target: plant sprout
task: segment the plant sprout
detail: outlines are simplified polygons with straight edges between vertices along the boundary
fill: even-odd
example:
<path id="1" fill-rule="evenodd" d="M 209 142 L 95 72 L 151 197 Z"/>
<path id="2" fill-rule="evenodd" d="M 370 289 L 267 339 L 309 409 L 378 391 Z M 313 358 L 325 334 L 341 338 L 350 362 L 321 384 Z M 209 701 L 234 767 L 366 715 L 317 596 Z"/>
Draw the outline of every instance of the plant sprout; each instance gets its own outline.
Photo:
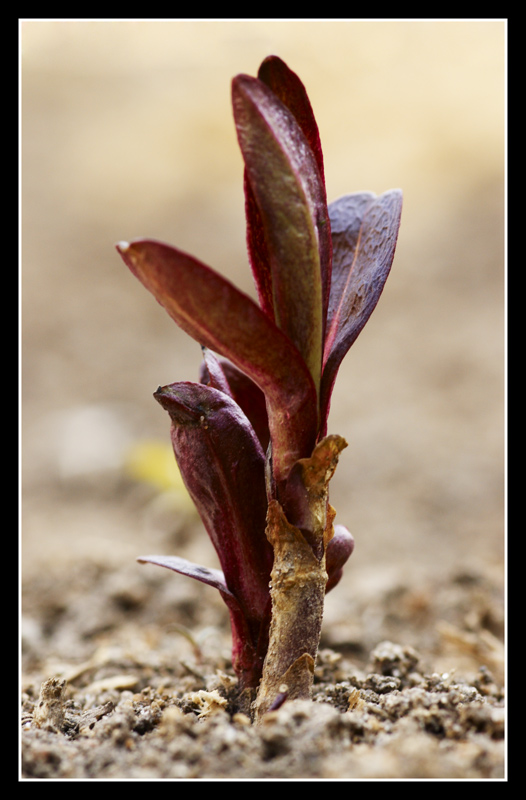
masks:
<path id="1" fill-rule="evenodd" d="M 400 222 L 402 194 L 396 189 L 377 196 L 370 192 L 351 193 L 327 205 L 322 152 L 317 125 L 303 84 L 281 59 L 271 55 L 262 62 L 257 77 L 240 74 L 232 82 L 233 115 L 243 160 L 248 254 L 257 292 L 258 303 L 190 254 L 158 241 L 144 238 L 116 246 L 126 265 L 185 332 L 201 345 L 203 358 L 198 382 L 178 382 L 158 388 L 153 395 L 170 416 L 173 449 L 181 474 L 217 553 L 221 569 L 211 569 L 175 556 L 143 556 L 138 561 L 163 566 L 217 588 L 229 611 L 232 634 L 232 665 L 238 680 L 239 702 L 251 705 L 255 721 L 287 698 L 310 697 L 322 622 L 325 593 L 337 584 L 355 543 L 346 527 L 334 523 L 335 513 L 329 502 L 328 486 L 346 442 L 341 436 L 326 433 L 331 397 L 340 364 L 368 320 L 379 299 L 392 264 Z"/>

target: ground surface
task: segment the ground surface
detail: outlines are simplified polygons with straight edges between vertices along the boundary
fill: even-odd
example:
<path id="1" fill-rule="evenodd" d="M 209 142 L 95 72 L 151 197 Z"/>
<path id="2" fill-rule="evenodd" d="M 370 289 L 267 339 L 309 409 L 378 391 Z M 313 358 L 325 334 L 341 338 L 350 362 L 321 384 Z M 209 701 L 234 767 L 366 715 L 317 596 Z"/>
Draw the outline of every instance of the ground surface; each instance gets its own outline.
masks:
<path id="1" fill-rule="evenodd" d="M 26 595 L 25 664 L 22 701 L 22 761 L 24 778 L 34 779 L 356 779 L 502 779 L 505 774 L 505 755 L 501 593 L 499 587 L 480 574 L 460 573 L 418 592 L 402 583 L 378 591 L 373 605 L 346 604 L 345 614 L 349 619 L 373 621 L 373 625 L 349 625 L 346 631 L 327 629 L 318 661 L 313 702 L 290 702 L 268 715 L 258 728 L 230 702 L 235 686 L 229 661 L 223 609 L 215 602 L 199 602 L 199 590 L 187 591 L 175 581 L 168 585 L 159 573 L 138 574 L 133 569 L 110 571 L 80 564 L 74 574 L 44 577 Z M 40 691 L 43 678 L 52 683 Z"/>
<path id="2" fill-rule="evenodd" d="M 181 23 L 46 23 L 26 23 L 23 41 L 23 294 L 22 723 L 21 772 L 24 779 L 376 779 L 500 779 L 505 775 L 503 451 L 503 37 L 500 23 Z M 215 590 L 135 561 L 141 553 L 172 553 L 215 567 L 215 554 L 184 495 L 141 480 L 129 469 L 138 443 L 167 443 L 168 421 L 151 396 L 159 384 L 196 378 L 200 353 L 125 271 L 112 244 L 144 234 L 173 242 L 220 270 L 247 291 L 253 292 L 244 249 L 242 174 L 229 108 L 229 79 L 238 71 L 254 73 L 260 60 L 273 51 L 284 57 L 305 79 L 320 123 L 330 199 L 352 190 L 404 188 L 404 209 L 397 258 L 379 307 L 343 365 L 334 395 L 330 429 L 349 441 L 331 485 L 331 502 L 355 536 L 356 548 L 340 585 L 328 596 L 313 704 L 286 704 L 257 729 L 233 713 L 227 614 Z M 40 704 L 41 684 L 50 680 L 51 700 Z"/>

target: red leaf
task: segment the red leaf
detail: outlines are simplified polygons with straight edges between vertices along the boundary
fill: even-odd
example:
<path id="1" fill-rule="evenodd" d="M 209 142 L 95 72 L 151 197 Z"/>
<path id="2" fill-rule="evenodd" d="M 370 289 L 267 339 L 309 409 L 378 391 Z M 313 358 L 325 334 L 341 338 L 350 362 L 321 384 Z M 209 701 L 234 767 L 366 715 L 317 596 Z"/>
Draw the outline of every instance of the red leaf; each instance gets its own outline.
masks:
<path id="1" fill-rule="evenodd" d="M 304 86 L 297 74 L 293 72 L 283 60 L 276 56 L 268 56 L 261 64 L 258 73 L 258 78 L 266 84 L 290 111 L 307 139 L 317 164 L 324 191 L 325 193 L 325 183 L 323 155 L 319 131 L 308 95 Z M 323 320 L 326 320 L 331 280 L 332 243 L 329 223 L 319 228 L 320 242 L 320 252 L 325 251 L 327 255 L 322 260 L 322 278 Z"/>
<path id="2" fill-rule="evenodd" d="M 324 186 L 324 168 L 322 151 L 318 128 L 305 87 L 297 75 L 278 56 L 269 56 L 262 63 L 258 72 L 258 78 L 270 88 L 278 98 L 291 112 L 306 138 L 317 163 L 321 180 Z M 272 282 L 270 262 L 261 216 L 245 169 L 245 188 L 248 250 L 261 308 L 274 319 L 272 292 Z M 324 307 L 323 319 L 325 319 L 330 287 L 330 257 L 325 260 L 323 266 L 325 271 L 322 276 Z M 330 253 L 331 245 L 329 225 L 325 227 L 322 232 L 324 239 L 322 246 Z"/>
<path id="3" fill-rule="evenodd" d="M 283 60 L 276 56 L 269 56 L 261 63 L 258 73 L 258 78 L 266 84 L 286 107 L 290 110 L 308 141 L 317 163 L 320 175 L 324 181 L 324 169 L 322 149 L 318 128 L 307 92 L 302 82 Z"/>
<path id="4" fill-rule="evenodd" d="M 245 212 L 247 228 L 247 250 L 260 305 L 262 309 L 269 318 L 275 321 L 271 266 L 262 218 L 253 192 L 251 188 L 248 174 L 245 168 L 244 176 Z"/>
<path id="5" fill-rule="evenodd" d="M 318 415 L 315 388 L 305 363 L 292 343 L 251 299 L 218 274 L 191 256 L 165 244 L 151 240 L 138 240 L 130 244 L 121 243 L 117 248 L 129 268 L 165 309 L 181 328 L 201 344 L 226 357 L 251 378 L 265 394 L 272 442 L 274 474 L 278 483 L 285 479 L 296 459 L 311 454 L 317 433 Z"/>
<path id="6" fill-rule="evenodd" d="M 323 275 L 327 274 L 330 258 L 328 216 L 323 181 L 308 142 L 293 116 L 270 89 L 258 79 L 239 74 L 232 83 L 232 96 L 235 122 L 250 187 L 258 209 L 272 276 L 272 295 L 276 323 L 297 346 L 311 372 L 315 385 L 319 386 L 323 329 Z"/>

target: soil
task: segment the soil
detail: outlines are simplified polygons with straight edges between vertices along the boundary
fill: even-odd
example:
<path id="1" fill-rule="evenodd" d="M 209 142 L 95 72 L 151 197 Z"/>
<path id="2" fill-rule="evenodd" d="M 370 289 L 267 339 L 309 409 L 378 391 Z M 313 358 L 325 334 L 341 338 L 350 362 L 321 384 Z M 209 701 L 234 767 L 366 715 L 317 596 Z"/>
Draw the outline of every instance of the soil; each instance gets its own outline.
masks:
<path id="1" fill-rule="evenodd" d="M 34 582 L 25 594 L 24 675 L 22 690 L 22 767 L 24 779 L 190 780 L 503 779 L 505 774 L 504 713 L 501 591 L 488 577 L 474 572 L 458 573 L 421 591 L 399 584 L 378 592 L 374 606 L 355 604 L 345 610 L 351 620 L 373 619 L 373 633 L 365 626 L 325 632 L 316 668 L 313 701 L 288 701 L 256 727 L 235 704 L 235 682 L 228 655 L 228 632 L 222 607 L 209 596 L 204 606 L 197 591 L 178 581 L 166 582 L 161 572 L 125 569 L 115 571 L 83 563 L 66 575 L 48 575 Z M 459 666 L 445 671 L 445 659 Z"/>
<path id="2" fill-rule="evenodd" d="M 333 23 L 147 23 L 25 22 L 23 57 L 23 172 L 22 373 L 21 708 L 20 776 L 22 780 L 244 780 L 506 780 L 503 297 L 502 32 L 498 23 Z M 126 271 L 112 247 L 116 241 L 147 235 L 174 243 L 219 270 L 246 291 L 253 292 L 245 251 L 241 165 L 230 115 L 229 80 L 239 71 L 251 72 L 270 51 L 282 56 L 305 80 L 320 124 L 330 199 L 352 190 L 404 188 L 404 208 L 396 261 L 379 306 L 342 366 L 334 393 L 329 430 L 349 441 L 331 484 L 331 503 L 357 543 L 340 584 L 327 597 L 312 702 L 286 702 L 256 727 L 236 705 L 227 612 L 216 590 L 135 560 L 147 553 L 174 554 L 215 568 L 216 556 L 183 491 L 166 476 L 162 455 L 140 458 L 141 475 L 131 468 L 144 443 L 168 448 L 168 420 L 151 395 L 159 384 L 197 379 L 200 347 L 182 334 Z"/>
<path id="3" fill-rule="evenodd" d="M 26 517 L 44 512 L 38 522 L 39 531 L 48 528 L 47 557 L 27 554 L 22 599 L 22 720 L 21 765 L 23 779 L 178 780 L 263 780 L 454 779 L 503 780 L 506 774 L 505 721 L 504 601 L 499 571 L 470 566 L 412 577 L 403 563 L 390 570 L 380 563 L 357 576 L 353 571 L 329 594 L 312 702 L 286 702 L 256 727 L 236 704 L 236 684 L 230 661 L 230 637 L 226 610 L 214 589 L 154 567 L 114 563 L 109 539 L 74 558 L 75 542 L 58 541 L 52 523 L 68 536 L 85 514 L 94 523 L 94 505 L 109 533 L 114 505 L 136 553 L 154 538 L 154 550 L 193 556 L 197 546 L 208 564 L 214 559 L 197 517 L 181 497 L 160 494 L 125 478 L 100 486 L 76 478 L 30 498 Z"/>

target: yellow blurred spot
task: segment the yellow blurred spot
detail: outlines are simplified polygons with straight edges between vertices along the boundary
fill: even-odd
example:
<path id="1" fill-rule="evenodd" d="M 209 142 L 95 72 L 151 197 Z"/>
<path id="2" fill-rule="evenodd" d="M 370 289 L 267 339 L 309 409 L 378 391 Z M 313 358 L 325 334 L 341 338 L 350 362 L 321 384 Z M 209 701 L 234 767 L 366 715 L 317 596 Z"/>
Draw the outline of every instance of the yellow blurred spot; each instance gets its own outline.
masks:
<path id="1" fill-rule="evenodd" d="M 125 459 L 125 473 L 132 479 L 139 482 L 148 484 L 160 492 L 175 491 L 182 494 L 188 495 L 185 487 L 172 450 L 171 446 L 162 442 L 154 441 L 143 441 L 135 444 L 129 449 Z"/>

